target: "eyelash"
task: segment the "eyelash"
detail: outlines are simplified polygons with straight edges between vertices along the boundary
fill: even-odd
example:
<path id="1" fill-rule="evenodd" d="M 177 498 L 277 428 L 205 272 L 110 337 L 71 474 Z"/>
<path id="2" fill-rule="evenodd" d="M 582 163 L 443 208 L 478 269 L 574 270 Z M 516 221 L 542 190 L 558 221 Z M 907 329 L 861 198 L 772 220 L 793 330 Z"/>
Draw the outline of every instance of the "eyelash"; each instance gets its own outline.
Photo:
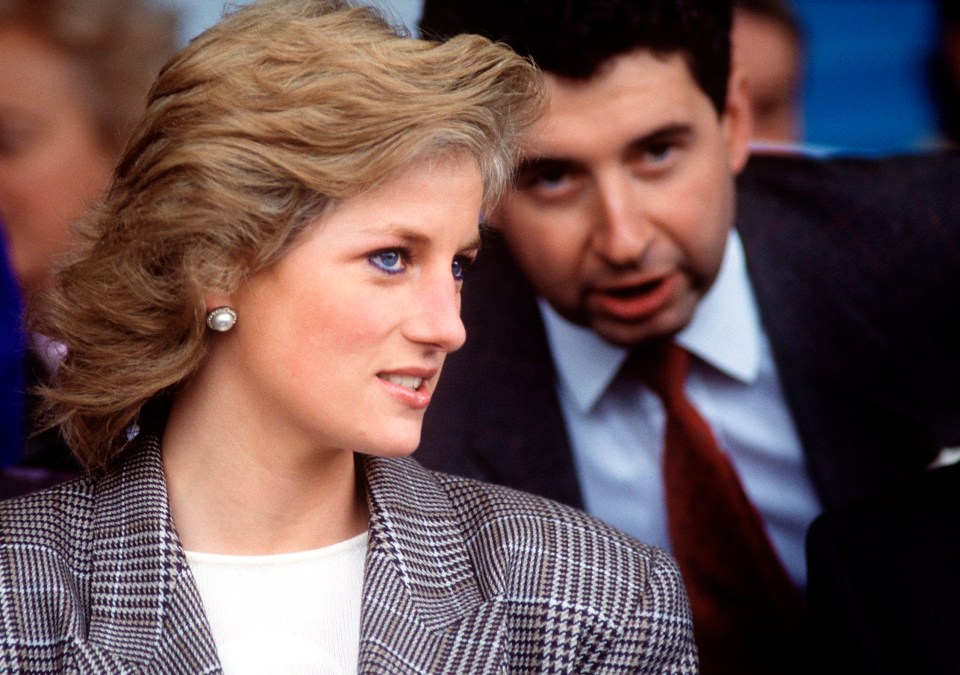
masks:
<path id="1" fill-rule="evenodd" d="M 406 267 L 411 258 L 409 250 L 401 247 L 381 250 L 372 254 L 368 257 L 369 263 L 378 270 L 389 275 L 401 274 L 406 271 Z M 459 255 L 454 257 L 451 267 L 453 270 L 459 267 L 459 272 L 453 271 L 454 278 L 457 282 L 462 282 L 466 273 L 474 262 L 474 257 L 467 255 Z M 399 268 L 386 265 L 383 260 L 383 256 L 397 256 L 393 262 L 403 264 Z"/>
<path id="2" fill-rule="evenodd" d="M 387 274 L 392 275 L 400 274 L 405 271 L 406 265 L 410 258 L 409 251 L 403 248 L 392 248 L 379 251 L 370 255 L 367 259 L 373 267 Z M 393 268 L 382 264 L 382 260 L 377 262 L 384 256 L 393 254 L 397 255 L 397 261 L 404 265 L 400 268 Z"/>
<path id="3" fill-rule="evenodd" d="M 452 266 L 459 265 L 460 271 L 453 274 L 456 281 L 462 282 L 475 261 L 475 257 L 467 255 L 459 255 L 454 258 Z"/>

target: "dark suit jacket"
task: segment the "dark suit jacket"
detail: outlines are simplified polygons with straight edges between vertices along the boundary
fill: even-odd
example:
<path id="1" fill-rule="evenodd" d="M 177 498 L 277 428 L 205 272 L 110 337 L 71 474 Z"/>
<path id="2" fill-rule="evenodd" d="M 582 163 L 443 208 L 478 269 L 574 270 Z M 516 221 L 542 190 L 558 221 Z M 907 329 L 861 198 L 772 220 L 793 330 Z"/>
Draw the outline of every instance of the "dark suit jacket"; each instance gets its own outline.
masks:
<path id="1" fill-rule="evenodd" d="M 361 616 L 359 670 L 363 673 L 696 673 L 696 659 L 689 610 L 676 566 L 662 550 L 649 548 L 576 511 L 533 496 L 425 470 L 411 460 L 366 458 L 363 464 L 371 516 Z M 0 504 L 0 673 L 221 673 L 200 597 L 171 521 L 158 441 L 147 435 L 117 469 L 100 478 L 83 479 Z"/>
<path id="2" fill-rule="evenodd" d="M 893 499 L 875 495 L 816 520 L 808 536 L 810 638 L 817 672 L 869 675 L 899 675 L 907 672 L 928 675 L 954 675 L 960 671 L 960 640 L 956 639 L 960 621 L 960 537 L 956 536 L 960 519 L 960 464 L 927 473 Z"/>
<path id="3" fill-rule="evenodd" d="M 942 448 L 960 437 L 960 155 L 948 154 L 872 160 L 847 159 L 820 161 L 794 157 L 754 156 L 739 180 L 737 226 L 745 248 L 748 271 L 812 477 L 823 503 L 829 508 L 919 473 Z M 577 506 L 583 505 L 568 439 L 555 391 L 555 374 L 534 295 L 497 237 L 492 238 L 464 285 L 463 314 L 468 336 L 465 348 L 449 357 L 427 417 L 417 458 L 426 466 L 527 490 Z"/>

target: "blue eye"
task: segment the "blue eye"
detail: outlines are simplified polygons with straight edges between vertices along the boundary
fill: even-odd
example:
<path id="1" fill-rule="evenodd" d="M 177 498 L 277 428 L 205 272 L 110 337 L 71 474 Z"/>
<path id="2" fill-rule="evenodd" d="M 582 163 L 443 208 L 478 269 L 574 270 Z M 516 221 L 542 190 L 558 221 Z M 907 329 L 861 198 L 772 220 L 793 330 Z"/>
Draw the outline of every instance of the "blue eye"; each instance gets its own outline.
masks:
<path id="1" fill-rule="evenodd" d="M 371 264 L 378 269 L 388 274 L 397 274 L 402 273 L 405 269 L 405 257 L 403 252 L 399 249 L 388 249 L 371 255 L 368 259 Z"/>
<path id="2" fill-rule="evenodd" d="M 466 273 L 474 262 L 473 259 L 466 256 L 456 256 L 452 263 L 452 273 L 455 280 L 459 282 L 463 281 Z"/>

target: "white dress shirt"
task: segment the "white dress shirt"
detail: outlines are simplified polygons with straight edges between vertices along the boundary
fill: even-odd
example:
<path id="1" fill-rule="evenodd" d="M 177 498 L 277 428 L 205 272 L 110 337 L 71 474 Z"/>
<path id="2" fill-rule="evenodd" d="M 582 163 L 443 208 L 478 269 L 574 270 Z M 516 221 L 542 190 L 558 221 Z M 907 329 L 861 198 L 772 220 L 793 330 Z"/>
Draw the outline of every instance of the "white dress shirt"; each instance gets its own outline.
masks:
<path id="1" fill-rule="evenodd" d="M 677 336 L 676 341 L 698 358 L 692 359 L 686 387 L 688 397 L 711 426 L 721 448 L 728 453 L 749 496 L 763 518 L 769 536 L 797 587 L 806 587 L 804 539 L 808 526 L 822 508 L 809 477 L 796 430 L 782 393 L 767 337 L 762 327 L 746 268 L 742 245 L 736 232 L 731 233 L 717 280 L 701 302 L 690 324 Z M 558 392 L 587 512 L 646 542 L 669 548 L 662 478 L 663 431 L 665 416 L 659 397 L 637 381 L 617 376 L 628 350 L 605 343 L 595 332 L 564 320 L 543 299 L 539 303 L 558 376 Z"/>

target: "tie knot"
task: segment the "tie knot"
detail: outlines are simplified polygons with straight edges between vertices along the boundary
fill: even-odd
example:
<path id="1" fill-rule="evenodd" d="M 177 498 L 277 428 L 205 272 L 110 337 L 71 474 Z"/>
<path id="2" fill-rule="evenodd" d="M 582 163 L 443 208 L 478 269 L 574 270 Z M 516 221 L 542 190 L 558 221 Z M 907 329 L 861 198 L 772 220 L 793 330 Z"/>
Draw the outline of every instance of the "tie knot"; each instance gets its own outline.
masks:
<path id="1" fill-rule="evenodd" d="M 643 347 L 632 352 L 628 358 L 628 367 L 665 402 L 678 396 L 683 397 L 684 385 L 689 365 L 689 353 L 671 340 Z"/>

